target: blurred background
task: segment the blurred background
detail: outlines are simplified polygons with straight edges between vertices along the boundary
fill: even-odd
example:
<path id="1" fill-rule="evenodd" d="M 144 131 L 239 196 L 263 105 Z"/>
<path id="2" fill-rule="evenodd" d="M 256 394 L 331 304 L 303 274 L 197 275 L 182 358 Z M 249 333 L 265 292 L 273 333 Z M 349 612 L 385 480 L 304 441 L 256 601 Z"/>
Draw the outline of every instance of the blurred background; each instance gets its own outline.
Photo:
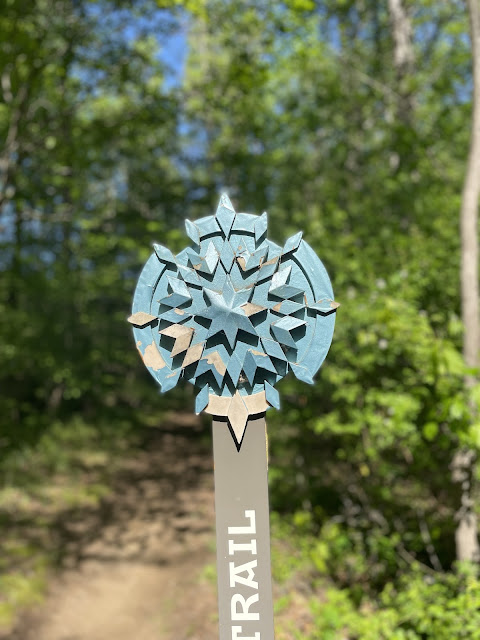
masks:
<path id="1" fill-rule="evenodd" d="M 461 0 L 61 0 L 0 0 L 0 637 L 48 640 L 215 638 L 213 503 L 209 423 L 193 416 L 194 390 L 186 384 L 162 397 L 138 356 L 127 320 L 137 276 L 155 241 L 177 252 L 187 244 L 183 220 L 214 214 L 220 193 L 227 191 L 237 211 L 269 214 L 269 237 L 280 243 L 300 229 L 328 269 L 340 306 L 332 349 L 312 388 L 289 378 L 279 384 L 283 410 L 269 413 L 271 507 L 278 638 L 308 640 L 400 640 L 480 638 L 480 586 L 475 535 L 476 457 L 480 442 L 474 362 L 465 367 L 460 286 L 461 247 L 459 225 L 470 140 L 473 84 L 469 13 Z M 93 569 L 108 582 L 94 599 L 142 600 L 141 589 L 155 595 L 151 612 L 137 606 L 125 636 L 109 627 L 92 600 L 82 615 L 68 593 L 90 593 L 80 575 Z M 152 572 L 132 582 L 128 569 L 170 570 L 163 587 Z M 107 576 L 128 583 L 128 594 L 118 595 Z M 471 527 L 470 547 L 461 549 L 462 526 Z M 85 615 L 97 621 L 90 632 L 78 626 Z M 194 587 L 191 602 L 171 596 Z M 175 602 L 160 605 L 166 591 Z M 150 615 L 153 632 L 142 627 Z"/>

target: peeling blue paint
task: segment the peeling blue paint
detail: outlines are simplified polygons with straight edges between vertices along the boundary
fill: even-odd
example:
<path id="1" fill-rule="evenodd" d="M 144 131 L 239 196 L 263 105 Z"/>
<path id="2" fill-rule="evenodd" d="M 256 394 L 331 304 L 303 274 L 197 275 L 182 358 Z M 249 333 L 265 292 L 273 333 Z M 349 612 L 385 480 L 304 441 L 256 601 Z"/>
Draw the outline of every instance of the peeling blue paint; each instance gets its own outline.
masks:
<path id="1" fill-rule="evenodd" d="M 157 243 L 140 276 L 134 296 L 133 313 L 142 312 L 153 317 L 152 321 L 142 326 L 135 326 L 135 317 L 144 322 L 142 314 L 131 316 L 136 343 L 149 369 L 164 391 L 174 387 L 181 376 L 202 388 L 196 402 L 196 411 L 206 410 L 211 396 L 234 397 L 238 392 L 242 397 L 265 394 L 252 406 L 279 407 L 279 396 L 273 385 L 291 370 L 298 379 L 310 383 L 326 356 L 332 339 L 336 307 L 328 274 L 318 257 L 298 233 L 287 240 L 282 248 L 266 238 L 268 215 L 236 214 L 228 196 L 222 195 L 215 215 L 184 223 L 187 234 L 194 244 L 174 256 L 170 250 Z"/>

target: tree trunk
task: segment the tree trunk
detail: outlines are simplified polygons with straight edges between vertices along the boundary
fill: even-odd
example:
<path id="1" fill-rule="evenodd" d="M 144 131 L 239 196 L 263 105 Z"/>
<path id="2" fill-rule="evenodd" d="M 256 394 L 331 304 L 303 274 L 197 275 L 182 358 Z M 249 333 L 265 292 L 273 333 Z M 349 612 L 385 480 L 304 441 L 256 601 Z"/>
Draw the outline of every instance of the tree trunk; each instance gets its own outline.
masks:
<path id="1" fill-rule="evenodd" d="M 468 0 L 470 19 L 473 78 L 473 105 L 471 139 L 466 174 L 463 188 L 460 218 L 461 246 L 461 299 L 464 334 L 463 354 L 466 366 L 472 369 L 477 368 L 480 342 L 479 326 L 478 239 L 478 205 L 480 190 L 480 7 L 479 0 Z M 477 518 L 472 497 L 472 487 L 473 473 L 476 457 L 474 451 L 462 450 L 455 454 L 452 464 L 453 481 L 461 483 L 461 504 L 457 513 L 456 548 L 458 560 L 474 561 L 479 559 L 480 553 L 477 531 Z M 476 376 L 469 374 L 464 381 L 468 389 L 476 382 Z M 476 409 L 472 405 L 472 413 Z"/>
<path id="2" fill-rule="evenodd" d="M 388 0 L 388 4 L 394 44 L 394 64 L 396 69 L 404 73 L 410 71 L 414 61 L 414 55 L 412 43 L 412 27 L 410 18 L 401 0 Z"/>
<path id="3" fill-rule="evenodd" d="M 407 125 L 411 125 L 411 115 L 414 107 L 411 87 L 405 81 L 409 79 L 414 71 L 415 55 L 413 45 L 413 31 L 412 24 L 403 0 L 388 0 L 388 7 L 392 33 L 393 45 L 393 58 L 394 66 L 397 78 L 397 92 L 400 97 L 397 108 L 397 119 Z"/>

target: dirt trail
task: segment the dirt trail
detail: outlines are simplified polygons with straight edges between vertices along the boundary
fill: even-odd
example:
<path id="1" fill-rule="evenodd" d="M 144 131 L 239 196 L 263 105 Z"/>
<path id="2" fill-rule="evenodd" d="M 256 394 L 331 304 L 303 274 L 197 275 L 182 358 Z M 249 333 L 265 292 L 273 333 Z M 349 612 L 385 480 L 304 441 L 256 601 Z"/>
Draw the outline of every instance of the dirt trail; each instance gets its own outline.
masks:
<path id="1" fill-rule="evenodd" d="M 204 577 L 205 566 L 214 563 L 214 513 L 212 460 L 209 447 L 202 444 L 198 437 L 192 437 L 191 424 L 182 426 L 180 421 L 174 428 L 153 430 L 145 449 L 124 463 L 114 485 L 112 494 L 95 512 L 85 516 L 74 517 L 66 523 L 65 570 L 52 581 L 46 601 L 22 621 L 8 640 L 210 640 L 218 636 L 216 617 L 216 597 L 214 585 Z"/>

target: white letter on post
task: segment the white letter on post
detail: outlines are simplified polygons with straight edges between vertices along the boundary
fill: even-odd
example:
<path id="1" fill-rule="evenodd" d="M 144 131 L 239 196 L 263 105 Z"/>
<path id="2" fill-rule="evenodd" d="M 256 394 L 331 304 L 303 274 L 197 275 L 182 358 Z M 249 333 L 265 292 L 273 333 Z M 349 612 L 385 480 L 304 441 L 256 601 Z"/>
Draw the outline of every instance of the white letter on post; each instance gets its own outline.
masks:
<path id="1" fill-rule="evenodd" d="M 247 563 L 240 565 L 236 567 L 233 561 L 229 563 L 230 583 L 230 587 L 235 587 L 235 584 L 239 583 L 256 590 L 258 587 L 258 583 L 255 581 L 253 579 L 255 575 L 254 570 L 257 566 L 257 560 L 254 560 Z M 242 572 L 247 572 L 247 577 L 244 577 L 238 574 L 244 573 Z"/>
<path id="2" fill-rule="evenodd" d="M 257 548 L 256 539 L 252 539 L 249 543 L 236 543 L 232 540 L 229 540 L 229 555 L 234 555 L 236 551 L 243 551 L 247 552 L 248 551 L 253 555 L 257 555 Z"/>
<path id="3" fill-rule="evenodd" d="M 255 517 L 255 510 L 245 510 L 245 517 L 250 520 L 250 525 L 241 527 L 228 527 L 228 534 L 237 534 L 239 535 L 244 534 L 256 534 Z"/>
<path id="4" fill-rule="evenodd" d="M 250 597 L 246 599 L 240 594 L 236 594 L 232 596 L 231 603 L 231 619 L 237 621 L 243 620 L 244 621 L 251 621 L 260 619 L 259 613 L 250 613 L 249 609 L 251 605 L 259 601 L 259 595 L 255 594 Z M 239 603 L 241 607 L 242 611 L 237 611 L 237 603 Z"/>
<path id="5" fill-rule="evenodd" d="M 255 636 L 248 636 L 250 637 L 242 636 L 241 637 L 237 634 L 242 633 L 242 627 L 240 626 L 233 626 L 232 629 L 232 640 L 261 640 L 260 637 L 260 632 L 255 632 Z"/>

